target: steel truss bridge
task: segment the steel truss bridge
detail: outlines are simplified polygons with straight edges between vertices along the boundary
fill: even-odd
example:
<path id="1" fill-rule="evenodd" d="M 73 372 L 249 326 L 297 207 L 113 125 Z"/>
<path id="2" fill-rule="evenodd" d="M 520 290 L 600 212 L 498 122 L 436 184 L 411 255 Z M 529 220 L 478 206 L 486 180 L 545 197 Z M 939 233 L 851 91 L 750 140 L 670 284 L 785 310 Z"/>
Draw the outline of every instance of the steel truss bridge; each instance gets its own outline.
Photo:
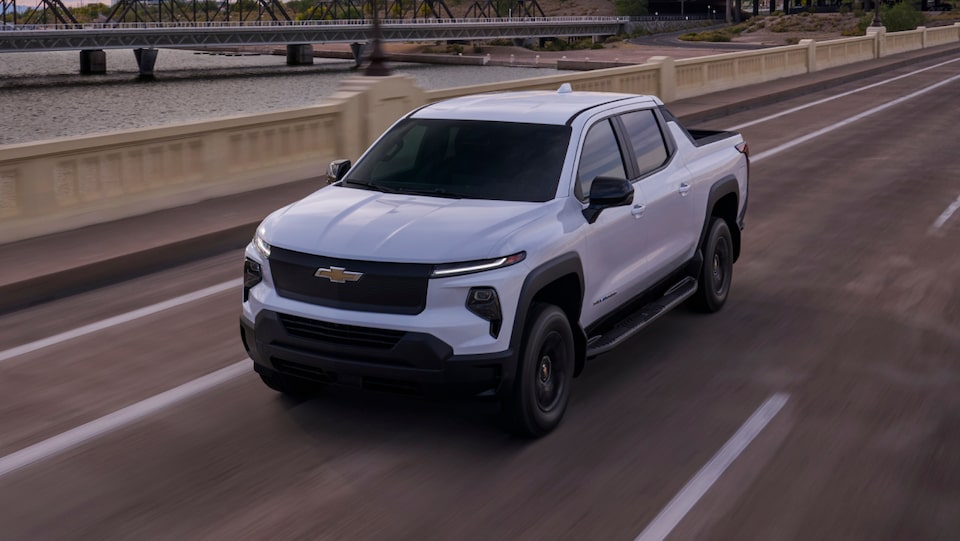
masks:
<path id="1" fill-rule="evenodd" d="M 371 39 L 371 21 L 359 20 L 316 21 L 194 22 L 91 23 L 87 24 L 19 25 L 0 32 L 0 52 L 108 49 L 164 48 L 182 48 L 228 46 L 302 44 L 330 42 L 362 42 Z M 386 41 L 475 40 L 550 37 L 598 36 L 617 34 L 626 21 L 615 17 L 554 17 L 548 18 L 444 19 L 388 20 L 381 21 L 382 39 Z"/>
<path id="2" fill-rule="evenodd" d="M 313 0 L 312 4 L 307 3 L 305 11 L 297 17 L 279 0 L 119 0 L 110 7 L 109 12 L 101 15 L 96 22 L 114 23 L 145 22 L 223 22 L 315 20 L 365 19 L 376 11 L 382 19 L 457 19 L 444 0 Z M 75 24 L 79 22 L 72 11 L 59 0 L 20 0 L 19 5 L 17 0 L 0 0 L 0 19 L 15 25 L 54 24 Z M 461 16 L 465 18 L 546 17 L 537 0 L 474 0 Z"/>

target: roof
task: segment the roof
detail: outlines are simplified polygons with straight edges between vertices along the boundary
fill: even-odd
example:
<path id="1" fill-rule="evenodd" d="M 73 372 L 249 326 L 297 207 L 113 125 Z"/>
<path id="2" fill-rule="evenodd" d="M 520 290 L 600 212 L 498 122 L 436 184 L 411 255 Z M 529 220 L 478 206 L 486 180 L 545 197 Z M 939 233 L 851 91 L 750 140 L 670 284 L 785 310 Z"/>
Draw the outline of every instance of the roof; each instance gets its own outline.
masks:
<path id="1" fill-rule="evenodd" d="M 479 120 L 563 125 L 579 113 L 585 110 L 615 102 L 643 104 L 660 104 L 653 96 L 619 93 L 565 91 L 518 91 L 475 95 L 459 97 L 429 105 L 415 112 L 411 117 L 430 119 Z"/>

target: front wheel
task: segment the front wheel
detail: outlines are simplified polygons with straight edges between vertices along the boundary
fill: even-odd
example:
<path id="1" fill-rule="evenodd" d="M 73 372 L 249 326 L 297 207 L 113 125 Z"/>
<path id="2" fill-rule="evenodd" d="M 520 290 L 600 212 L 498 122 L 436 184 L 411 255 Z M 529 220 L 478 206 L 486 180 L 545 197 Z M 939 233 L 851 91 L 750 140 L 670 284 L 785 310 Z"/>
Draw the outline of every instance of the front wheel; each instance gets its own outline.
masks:
<path id="1" fill-rule="evenodd" d="M 697 291 L 691 300 L 694 307 L 702 312 L 718 312 L 726 302 L 729 292 L 732 279 L 733 263 L 733 246 L 732 237 L 726 221 L 721 218 L 713 217 L 703 247 L 704 260 Z"/>
<path id="2" fill-rule="evenodd" d="M 539 303 L 532 306 L 524 334 L 523 346 L 512 388 L 501 397 L 506 420 L 512 430 L 518 434 L 529 437 L 540 437 L 550 432 L 559 424 L 569 401 L 574 365 L 574 343 L 569 321 L 565 313 L 559 308 L 553 305 Z"/>

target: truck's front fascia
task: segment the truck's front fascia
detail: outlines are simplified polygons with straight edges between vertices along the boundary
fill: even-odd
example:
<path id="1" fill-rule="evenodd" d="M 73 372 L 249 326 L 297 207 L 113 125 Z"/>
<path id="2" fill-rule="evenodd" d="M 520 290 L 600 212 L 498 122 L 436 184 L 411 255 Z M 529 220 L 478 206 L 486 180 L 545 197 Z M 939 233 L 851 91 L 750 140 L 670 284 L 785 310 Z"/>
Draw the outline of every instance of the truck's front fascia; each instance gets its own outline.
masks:
<path id="1" fill-rule="evenodd" d="M 259 373 L 277 373 L 329 383 L 402 390 L 427 389 L 432 387 L 461 388 L 474 392 L 495 389 L 506 375 L 514 373 L 515 353 L 509 346 L 523 277 L 530 271 L 526 261 L 502 268 L 449 277 L 433 277 L 428 280 L 424 308 L 417 314 L 382 313 L 371 311 L 348 310 L 291 299 L 280 295 L 275 284 L 270 262 L 252 242 L 246 249 L 247 265 L 259 266 L 260 282 L 245 284 L 240 322 L 243 342 Z M 472 291 L 488 288 L 496 292 L 501 320 L 495 325 L 467 308 L 467 300 Z M 359 286 L 361 281 L 342 283 L 335 287 Z"/>

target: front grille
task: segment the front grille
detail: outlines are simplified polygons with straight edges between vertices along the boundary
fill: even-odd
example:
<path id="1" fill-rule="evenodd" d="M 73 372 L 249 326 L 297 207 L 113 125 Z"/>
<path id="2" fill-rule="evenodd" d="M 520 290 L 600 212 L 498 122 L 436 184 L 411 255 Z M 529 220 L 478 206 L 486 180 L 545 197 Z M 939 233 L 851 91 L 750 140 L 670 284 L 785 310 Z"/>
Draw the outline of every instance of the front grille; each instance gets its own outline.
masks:
<path id="1" fill-rule="evenodd" d="M 379 329 L 331 323 L 285 314 L 278 314 L 279 320 L 289 335 L 331 344 L 382 349 L 391 349 L 407 334 L 403 331 Z"/>
<path id="2" fill-rule="evenodd" d="M 273 247 L 269 259 L 272 277 L 278 294 L 283 297 L 313 304 L 347 310 L 412 315 L 421 313 L 425 307 L 428 282 L 434 266 L 427 264 L 389 263 L 340 259 L 314 255 Z M 319 269 L 330 269 L 334 267 L 342 268 L 348 273 L 363 273 L 358 280 L 338 283 L 326 278 L 315 276 Z"/>

